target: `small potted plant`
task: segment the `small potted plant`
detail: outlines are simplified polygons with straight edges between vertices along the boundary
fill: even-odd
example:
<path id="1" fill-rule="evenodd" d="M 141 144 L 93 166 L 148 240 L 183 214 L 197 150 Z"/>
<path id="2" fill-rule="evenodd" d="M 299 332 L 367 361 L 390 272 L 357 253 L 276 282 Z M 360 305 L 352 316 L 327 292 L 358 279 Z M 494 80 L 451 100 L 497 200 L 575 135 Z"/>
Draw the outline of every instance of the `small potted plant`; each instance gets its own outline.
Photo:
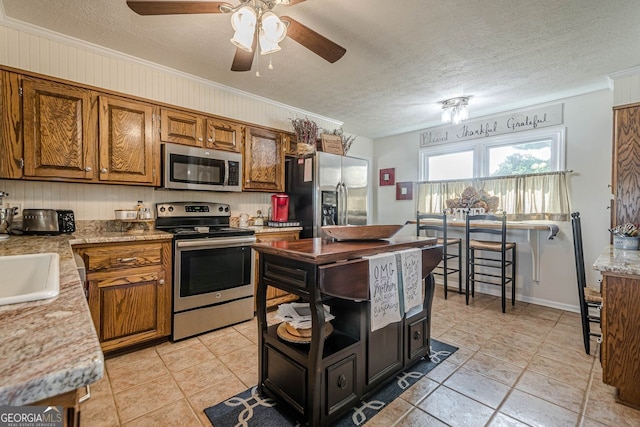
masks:
<path id="1" fill-rule="evenodd" d="M 302 118 L 290 119 L 293 129 L 297 139 L 297 143 L 310 145 L 315 148 L 316 143 L 318 136 L 318 126 L 315 122 L 311 120 L 306 117 Z"/>
<path id="2" fill-rule="evenodd" d="M 614 248 L 620 249 L 637 250 L 640 248 L 640 230 L 634 223 L 625 223 L 625 224 L 617 226 L 609 230 L 613 235 Z"/>

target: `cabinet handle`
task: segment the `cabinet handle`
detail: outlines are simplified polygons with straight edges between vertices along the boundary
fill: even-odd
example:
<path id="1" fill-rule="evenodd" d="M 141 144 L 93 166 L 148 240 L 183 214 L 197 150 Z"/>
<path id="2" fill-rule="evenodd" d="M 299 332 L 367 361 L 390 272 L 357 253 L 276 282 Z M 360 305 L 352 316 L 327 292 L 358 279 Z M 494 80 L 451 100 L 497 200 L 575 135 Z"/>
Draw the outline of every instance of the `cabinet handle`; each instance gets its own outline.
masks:
<path id="1" fill-rule="evenodd" d="M 116 258 L 117 262 L 125 263 L 132 262 L 137 260 L 137 257 L 131 257 L 129 258 Z"/>
<path id="2" fill-rule="evenodd" d="M 101 168 L 100 171 L 102 173 L 107 173 L 108 171 L 108 169 L 106 168 Z"/>
<path id="3" fill-rule="evenodd" d="M 345 389 L 347 385 L 348 382 L 345 376 L 343 375 L 338 376 L 337 385 L 340 389 Z"/>
<path id="4" fill-rule="evenodd" d="M 209 143 L 213 142 L 213 139 L 212 138 L 208 138 L 208 142 L 211 142 Z"/>
<path id="5" fill-rule="evenodd" d="M 82 403 L 86 401 L 91 398 L 91 393 L 90 386 L 88 385 L 86 385 L 86 394 L 80 398 L 78 399 L 78 403 Z"/>
<path id="6" fill-rule="evenodd" d="M 165 284 L 165 280 L 164 279 L 160 279 L 159 281 L 158 279 L 158 284 L 163 285 Z"/>
<path id="7" fill-rule="evenodd" d="M 421 338 L 422 333 L 419 331 L 415 331 L 413 335 L 413 339 L 417 341 L 418 340 L 422 339 Z"/>
<path id="8" fill-rule="evenodd" d="M 201 141 L 199 142 L 203 141 L 203 138 L 202 137 L 198 137 L 198 141 Z"/>
<path id="9" fill-rule="evenodd" d="M 85 171 L 87 172 L 91 172 L 92 170 L 93 169 L 89 166 L 87 166 L 86 168 L 85 166 Z"/>

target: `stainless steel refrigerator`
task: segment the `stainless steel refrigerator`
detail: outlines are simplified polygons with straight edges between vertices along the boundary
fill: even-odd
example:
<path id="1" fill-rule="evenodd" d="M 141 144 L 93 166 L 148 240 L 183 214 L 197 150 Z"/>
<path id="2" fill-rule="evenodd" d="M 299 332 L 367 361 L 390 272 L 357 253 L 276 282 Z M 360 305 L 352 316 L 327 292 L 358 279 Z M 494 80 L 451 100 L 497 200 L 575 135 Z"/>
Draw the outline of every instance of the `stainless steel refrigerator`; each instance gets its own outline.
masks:
<path id="1" fill-rule="evenodd" d="M 311 156 L 300 158 L 286 158 L 285 185 L 286 192 L 289 196 L 289 219 L 299 221 L 303 229 L 300 234 L 300 238 L 323 237 L 320 229 L 321 225 L 366 225 L 368 216 L 369 194 L 369 179 L 368 160 L 320 152 Z"/>

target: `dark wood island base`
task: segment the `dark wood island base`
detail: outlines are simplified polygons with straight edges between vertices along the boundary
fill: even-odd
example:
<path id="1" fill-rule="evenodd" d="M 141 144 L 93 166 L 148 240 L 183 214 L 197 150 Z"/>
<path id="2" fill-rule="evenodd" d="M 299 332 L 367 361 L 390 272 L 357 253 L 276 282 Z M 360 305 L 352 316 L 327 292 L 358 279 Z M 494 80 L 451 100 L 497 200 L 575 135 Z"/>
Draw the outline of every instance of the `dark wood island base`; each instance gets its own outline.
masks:
<path id="1" fill-rule="evenodd" d="M 378 389 L 392 376 L 418 361 L 429 353 L 431 306 L 433 298 L 434 281 L 431 272 L 442 258 L 442 250 L 434 238 L 402 237 L 387 240 L 339 242 L 319 239 L 307 239 L 291 242 L 275 242 L 255 244 L 253 248 L 260 253 L 259 276 L 256 298 L 259 336 L 259 388 L 261 393 L 273 398 L 295 418 L 309 426 L 326 426 L 338 419 L 356 403 Z M 387 252 L 392 252 L 411 248 L 422 248 L 422 276 L 424 280 L 424 298 L 422 309 L 413 310 L 400 321 L 371 332 L 370 319 L 368 260 L 361 257 Z M 280 339 L 277 334 L 277 325 L 268 326 L 266 318 L 266 286 L 272 286 L 296 295 L 310 304 L 312 319 L 312 336 L 310 344 L 294 344 Z M 326 326 L 323 304 L 329 305 L 335 319 L 331 321 L 333 332 L 324 340 Z"/>

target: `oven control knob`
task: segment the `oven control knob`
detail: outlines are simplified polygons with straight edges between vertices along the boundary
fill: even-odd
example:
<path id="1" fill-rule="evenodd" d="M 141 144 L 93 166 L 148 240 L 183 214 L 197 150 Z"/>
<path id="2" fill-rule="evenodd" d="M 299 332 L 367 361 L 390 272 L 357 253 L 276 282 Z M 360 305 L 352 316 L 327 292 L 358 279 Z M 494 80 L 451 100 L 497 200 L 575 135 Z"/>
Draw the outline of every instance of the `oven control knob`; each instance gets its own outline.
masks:
<path id="1" fill-rule="evenodd" d="M 224 208 L 225 212 L 229 212 L 229 207 L 227 206 Z"/>
<path id="2" fill-rule="evenodd" d="M 221 298 L 221 293 L 216 293 L 215 297 L 218 299 Z"/>
<path id="3" fill-rule="evenodd" d="M 218 209 L 221 213 L 224 209 L 221 205 Z"/>
<path id="4" fill-rule="evenodd" d="M 160 212 L 165 212 L 166 208 L 165 210 L 165 207 L 160 207 Z"/>
<path id="5" fill-rule="evenodd" d="M 168 209 L 169 212 L 173 212 L 174 210 L 174 209 L 171 205 Z"/>

